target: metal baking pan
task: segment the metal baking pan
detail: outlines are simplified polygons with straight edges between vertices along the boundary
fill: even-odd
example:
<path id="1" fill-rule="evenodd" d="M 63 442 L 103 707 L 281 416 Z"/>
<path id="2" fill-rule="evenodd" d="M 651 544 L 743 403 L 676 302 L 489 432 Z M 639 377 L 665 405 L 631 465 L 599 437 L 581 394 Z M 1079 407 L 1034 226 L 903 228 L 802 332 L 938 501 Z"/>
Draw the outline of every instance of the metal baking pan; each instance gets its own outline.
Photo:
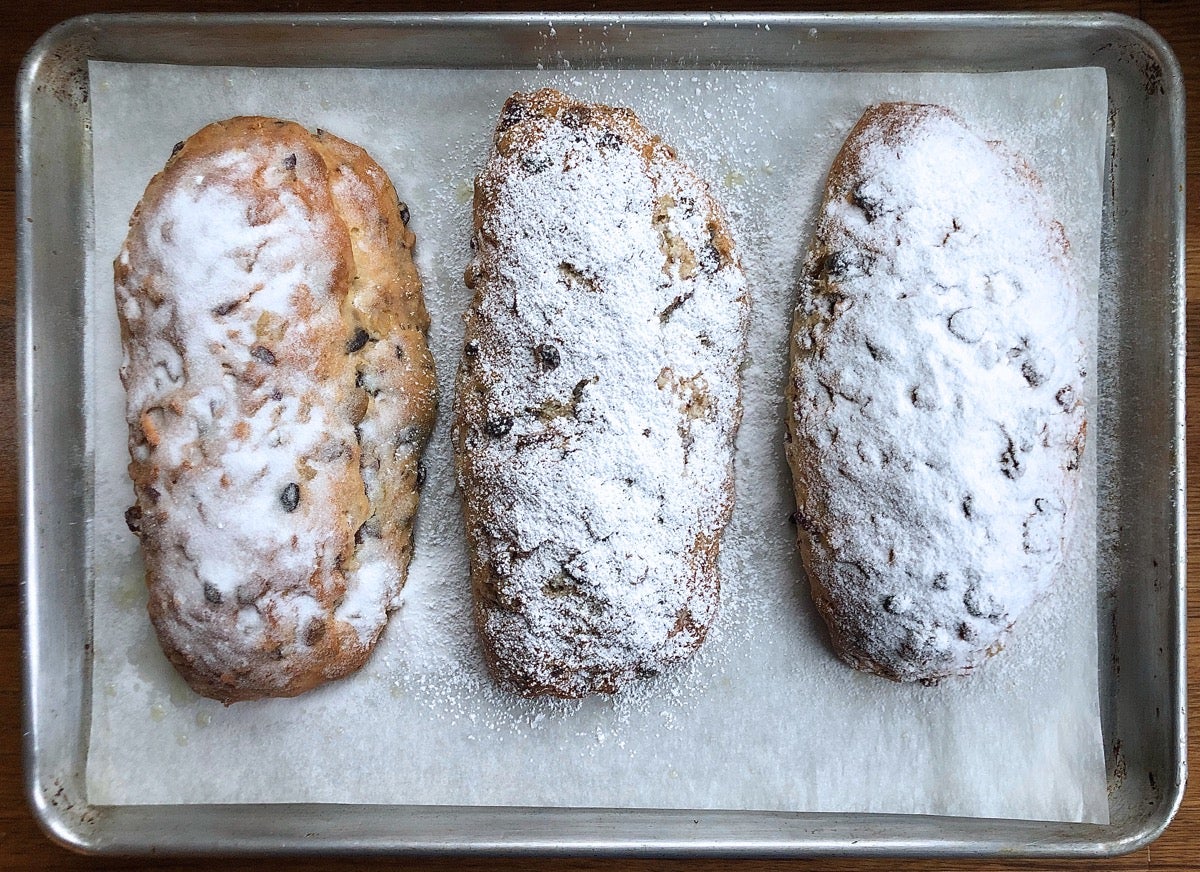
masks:
<path id="1" fill-rule="evenodd" d="M 28 798 L 46 833 L 67 846 L 96 853 L 177 852 L 523 853 L 685 855 L 1113 855 L 1142 847 L 1166 828 L 1182 798 L 1186 773 L 1184 441 L 1184 110 L 1180 70 L 1168 46 L 1142 22 L 1118 15 L 580 14 L 546 15 L 90 16 L 69 21 L 48 32 L 28 54 L 19 77 L 17 367 L 20 421 L 25 662 L 25 755 Z M 815 71 L 991 71 L 1093 66 L 1106 70 L 1110 107 L 1102 242 L 1101 383 L 1117 387 L 1100 399 L 1099 457 L 1117 471 L 1100 492 L 1100 615 L 1101 707 L 1108 768 L 1111 824 L 1101 825 L 903 815 L 351 805 L 90 806 L 83 785 L 89 720 L 91 609 L 86 542 L 92 464 L 84 449 L 83 312 L 91 233 L 91 152 L 87 65 L 89 59 L 206 65 L 531 68 L 542 62 L 580 67 L 773 69 Z M 622 25 L 619 47 L 608 44 L 616 24 Z"/>

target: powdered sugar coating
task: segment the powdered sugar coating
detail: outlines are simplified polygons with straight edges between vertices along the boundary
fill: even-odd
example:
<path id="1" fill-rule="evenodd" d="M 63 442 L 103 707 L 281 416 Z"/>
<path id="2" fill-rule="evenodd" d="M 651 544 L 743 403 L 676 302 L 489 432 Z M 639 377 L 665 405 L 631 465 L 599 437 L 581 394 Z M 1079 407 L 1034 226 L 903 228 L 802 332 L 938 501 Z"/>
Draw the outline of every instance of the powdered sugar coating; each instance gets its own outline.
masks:
<path id="1" fill-rule="evenodd" d="M 148 187 L 116 264 L 116 293 L 123 338 L 132 475 L 137 501 L 126 517 L 144 545 L 152 618 L 165 651 L 196 691 L 226 701 L 297 693 L 361 666 L 383 627 L 406 574 L 415 501 L 416 464 L 433 416 L 432 365 L 423 339 L 427 321 L 411 256 L 412 237 L 400 220 L 391 183 L 365 152 L 326 133 L 315 137 L 295 124 L 260 118 L 240 118 L 208 126 L 189 139 Z"/>
<path id="2" fill-rule="evenodd" d="M 1078 489 L 1084 434 L 1082 347 L 1075 333 L 1077 296 L 1065 257 L 1067 242 L 1032 173 L 1019 158 L 977 136 L 947 109 L 917 104 L 883 104 L 867 110 L 835 160 L 805 269 L 793 330 L 788 457 L 795 485 L 799 539 L 814 595 L 840 656 L 856 667 L 895 679 L 931 681 L 970 670 L 999 649 L 1013 622 L 1053 584 L 1060 561 L 1065 524 Z"/>
<path id="3" fill-rule="evenodd" d="M 459 373 L 454 434 L 471 554 L 477 618 L 495 674 L 522 693 L 567 696 L 613 691 L 626 681 L 684 658 L 699 646 L 718 608 L 718 542 L 732 510 L 732 447 L 741 412 L 738 373 L 747 331 L 748 296 L 724 218 L 705 185 L 627 110 L 576 102 L 553 90 L 511 97 L 497 127 L 495 147 L 476 184 L 474 259 L 466 274 L 477 295 L 467 317 L 465 356 Z"/>

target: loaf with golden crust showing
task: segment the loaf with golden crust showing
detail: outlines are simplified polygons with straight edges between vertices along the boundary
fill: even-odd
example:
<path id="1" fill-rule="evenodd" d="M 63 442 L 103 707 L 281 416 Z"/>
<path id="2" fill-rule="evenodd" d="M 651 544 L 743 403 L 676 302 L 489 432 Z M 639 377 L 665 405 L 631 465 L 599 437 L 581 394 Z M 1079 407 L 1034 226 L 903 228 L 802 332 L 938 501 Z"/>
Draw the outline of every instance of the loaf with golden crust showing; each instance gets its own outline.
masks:
<path id="1" fill-rule="evenodd" d="M 453 429 L 460 489 L 463 495 L 477 619 L 493 674 L 521 694 L 569 697 L 608 691 L 688 657 L 702 642 L 719 606 L 719 543 L 733 506 L 733 442 L 741 415 L 739 374 L 746 338 L 749 299 L 726 219 L 706 186 L 667 145 L 644 128 L 632 111 L 574 100 L 554 90 L 510 97 L 495 130 L 493 150 L 475 185 L 474 253 L 466 283 L 476 291 L 467 318 Z"/>
<path id="2" fill-rule="evenodd" d="M 1083 350 L 1077 331 L 1078 289 L 1071 274 L 1066 237 L 1033 173 L 1021 158 L 973 133 L 953 112 L 938 106 L 891 102 L 869 108 L 850 133 L 831 170 L 803 276 L 792 332 L 787 455 L 794 481 L 798 538 L 815 603 L 827 624 L 837 653 L 852 666 L 897 680 L 928 682 L 968 672 L 999 650 L 1015 620 L 1053 584 L 1061 566 L 1065 534 L 1080 485 L 1085 428 Z"/>
<path id="3" fill-rule="evenodd" d="M 421 473 L 420 455 L 433 423 L 436 403 L 433 365 L 426 341 L 428 323 L 406 213 L 385 173 L 363 150 L 328 133 L 272 118 L 240 117 L 207 126 L 176 147 L 164 170 L 150 181 L 114 267 L 135 501 L 126 517 L 142 541 L 151 619 L 164 652 L 196 693 L 226 702 L 295 695 L 361 667 L 382 631 L 407 574 Z"/>

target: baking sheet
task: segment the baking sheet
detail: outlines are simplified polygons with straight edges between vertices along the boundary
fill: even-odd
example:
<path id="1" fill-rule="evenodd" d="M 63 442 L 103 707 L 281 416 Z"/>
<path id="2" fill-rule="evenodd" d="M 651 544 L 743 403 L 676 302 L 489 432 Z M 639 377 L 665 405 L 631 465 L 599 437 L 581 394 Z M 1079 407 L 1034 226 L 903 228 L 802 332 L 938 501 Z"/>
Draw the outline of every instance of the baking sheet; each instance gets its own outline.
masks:
<path id="1" fill-rule="evenodd" d="M 932 688 L 897 685 L 849 670 L 833 659 L 802 584 L 787 517 L 791 507 L 782 448 L 782 385 L 795 276 L 828 164 L 863 107 L 880 99 L 932 100 L 953 106 L 979 130 L 1024 152 L 1060 207 L 1082 286 L 1090 289 L 1080 331 L 1094 343 L 1106 89 L 1099 69 L 993 74 L 818 74 L 712 71 L 256 70 L 90 64 L 95 178 L 95 231 L 89 330 L 90 449 L 95 460 L 93 702 L 87 780 L 90 803 L 319 802 L 769 809 L 922 813 L 1108 822 L 1096 681 L 1094 488 L 1082 500 L 1059 588 L 1019 622 L 1007 650 L 972 677 Z M 172 672 L 150 632 L 136 539 L 124 529 L 123 510 L 131 502 L 110 265 L 145 184 L 180 140 L 209 121 L 247 112 L 278 115 L 331 130 L 366 147 L 389 173 L 410 208 L 433 326 L 444 411 L 431 444 L 414 560 L 403 602 L 371 661 L 358 675 L 300 698 L 223 706 L 194 696 Z M 460 280 L 468 255 L 471 180 L 483 160 L 498 107 L 513 89 L 560 86 L 579 96 L 632 106 L 710 181 L 731 212 L 754 297 L 745 418 L 738 445 L 738 506 L 723 549 L 724 606 L 709 641 L 693 663 L 614 698 L 570 703 L 518 700 L 495 689 L 487 678 L 469 621 L 465 555 L 446 422 L 468 295 Z"/>

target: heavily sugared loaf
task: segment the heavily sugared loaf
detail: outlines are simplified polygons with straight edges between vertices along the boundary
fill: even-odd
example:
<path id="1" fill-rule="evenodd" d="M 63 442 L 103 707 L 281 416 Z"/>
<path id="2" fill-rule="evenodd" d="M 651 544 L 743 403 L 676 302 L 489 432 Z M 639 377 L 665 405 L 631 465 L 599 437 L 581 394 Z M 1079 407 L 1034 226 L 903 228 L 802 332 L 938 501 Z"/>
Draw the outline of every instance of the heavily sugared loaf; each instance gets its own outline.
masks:
<path id="1" fill-rule="evenodd" d="M 148 185 L 115 265 L 116 294 L 123 339 L 131 463 L 136 500 L 126 518 L 143 545 L 151 618 L 165 653 L 194 691 L 227 702 L 296 694 L 361 667 L 380 634 L 407 574 L 421 472 L 419 460 L 435 414 L 435 381 L 426 339 L 428 320 L 412 255 L 414 235 L 406 226 L 408 216 L 385 173 L 362 149 L 319 130 L 314 135 L 292 122 L 244 116 L 209 125 L 178 146 L 165 167 Z"/>
<path id="2" fill-rule="evenodd" d="M 1013 622 L 1054 583 L 1061 562 L 1065 532 L 1079 486 L 1085 428 L 1082 347 L 1076 332 L 1078 293 L 1069 268 L 1067 239 L 1032 171 L 1018 156 L 975 135 L 955 114 L 939 106 L 893 103 L 870 107 L 850 133 L 832 168 L 805 268 L 792 332 L 787 453 L 795 488 L 798 537 L 813 595 L 839 655 L 853 666 L 897 680 L 931 681 L 970 671 L 1000 648 Z"/>
<path id="3" fill-rule="evenodd" d="M 453 428 L 459 484 L 463 495 L 478 625 L 492 670 L 504 684 L 523 694 L 568 697 L 609 691 L 688 656 L 701 644 L 718 608 L 720 539 L 733 505 L 733 443 L 741 412 L 738 368 L 744 353 L 749 298 L 726 220 L 703 182 L 629 110 L 579 102 L 552 90 L 513 95 L 503 107 L 490 156 L 475 185 L 474 256 L 465 277 L 475 292 L 467 317 Z"/>

